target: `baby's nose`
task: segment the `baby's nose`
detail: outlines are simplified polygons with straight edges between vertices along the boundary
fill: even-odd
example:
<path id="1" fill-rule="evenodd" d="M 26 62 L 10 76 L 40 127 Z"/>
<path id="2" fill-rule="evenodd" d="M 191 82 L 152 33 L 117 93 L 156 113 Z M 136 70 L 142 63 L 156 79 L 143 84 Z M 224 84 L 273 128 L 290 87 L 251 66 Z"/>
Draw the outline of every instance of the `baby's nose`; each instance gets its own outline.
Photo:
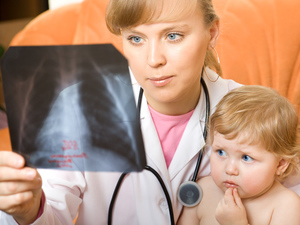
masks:
<path id="1" fill-rule="evenodd" d="M 230 160 L 226 165 L 225 170 L 226 174 L 231 175 L 237 176 L 239 173 L 238 167 L 236 162 L 234 160 Z"/>

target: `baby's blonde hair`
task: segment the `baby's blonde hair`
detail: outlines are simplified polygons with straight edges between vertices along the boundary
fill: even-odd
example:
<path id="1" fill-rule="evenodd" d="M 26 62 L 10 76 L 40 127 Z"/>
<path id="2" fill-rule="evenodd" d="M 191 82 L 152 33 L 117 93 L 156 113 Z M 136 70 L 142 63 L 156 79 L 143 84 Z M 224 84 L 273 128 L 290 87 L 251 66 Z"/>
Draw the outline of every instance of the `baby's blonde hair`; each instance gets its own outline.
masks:
<path id="1" fill-rule="evenodd" d="M 241 143 L 252 144 L 258 144 L 265 148 L 267 151 L 271 152 L 276 156 L 281 157 L 291 163 L 286 171 L 279 177 L 282 179 L 286 178 L 295 169 L 299 170 L 299 163 L 300 151 L 299 140 L 297 136 L 298 132 L 298 116 L 294 108 L 290 102 L 276 91 L 270 88 L 256 85 L 249 85 L 240 87 L 230 92 L 222 98 L 216 107 L 216 109 L 210 119 L 209 137 L 212 144 L 215 131 L 225 136 L 226 139 L 234 139 L 238 137 L 242 137 Z"/>
<path id="2" fill-rule="evenodd" d="M 172 22 L 190 14 L 194 13 L 197 8 L 200 8 L 203 17 L 203 21 L 206 27 L 210 27 L 215 22 L 219 20 L 219 18 L 216 14 L 211 0 L 110 0 L 106 13 L 106 23 L 108 28 L 113 34 L 120 35 L 123 29 L 130 28 L 139 25 L 160 22 Z M 222 73 L 220 65 L 216 59 L 213 52 L 211 50 L 207 50 L 204 64 L 217 72 L 221 77 Z"/>

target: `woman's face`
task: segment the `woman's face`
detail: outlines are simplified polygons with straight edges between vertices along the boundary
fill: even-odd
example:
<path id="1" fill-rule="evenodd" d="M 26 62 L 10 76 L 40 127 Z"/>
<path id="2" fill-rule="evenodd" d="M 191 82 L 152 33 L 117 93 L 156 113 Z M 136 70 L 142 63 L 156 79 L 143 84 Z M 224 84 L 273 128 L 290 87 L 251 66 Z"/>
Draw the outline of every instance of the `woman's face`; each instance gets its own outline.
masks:
<path id="1" fill-rule="evenodd" d="M 122 30 L 124 53 L 129 63 L 129 65 L 138 83 L 143 87 L 148 103 L 156 110 L 165 114 L 182 114 L 194 109 L 198 101 L 200 90 L 200 78 L 206 52 L 210 45 L 215 46 L 219 31 L 217 22 L 211 27 L 208 28 L 204 26 L 202 15 L 196 9 L 196 12 L 181 19 L 175 22 L 144 24 Z M 174 111 L 167 111 L 171 109 Z"/>

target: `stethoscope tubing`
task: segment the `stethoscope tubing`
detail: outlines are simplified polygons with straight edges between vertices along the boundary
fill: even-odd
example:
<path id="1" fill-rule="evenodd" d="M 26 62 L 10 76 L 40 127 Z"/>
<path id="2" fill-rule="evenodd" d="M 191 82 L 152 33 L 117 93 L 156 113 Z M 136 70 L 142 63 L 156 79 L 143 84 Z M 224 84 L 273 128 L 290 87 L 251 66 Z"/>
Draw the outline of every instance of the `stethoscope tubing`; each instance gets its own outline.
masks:
<path id="1" fill-rule="evenodd" d="M 206 142 L 207 134 L 207 124 L 209 123 L 210 105 L 210 100 L 209 96 L 208 89 L 205 82 L 201 76 L 201 83 L 205 93 L 206 103 L 206 107 L 205 124 L 203 133 L 203 137 Z M 200 150 L 196 165 L 193 176 L 191 180 L 192 181 L 196 182 L 198 173 L 200 168 L 201 163 L 203 155 L 204 149 L 205 146 Z"/>
<path id="2" fill-rule="evenodd" d="M 159 182 L 162 188 L 166 198 L 169 210 L 170 222 L 173 225 L 175 225 L 174 215 L 173 212 L 172 203 L 169 193 L 168 195 L 168 191 L 160 175 L 151 167 L 147 165 L 143 168 L 153 173 Z M 127 174 L 126 172 L 123 172 L 118 181 L 113 194 L 110 204 L 108 214 L 108 225 L 111 225 L 112 223 L 112 215 L 113 209 L 117 196 L 118 193 L 123 181 Z M 138 102 L 138 107 L 137 105 L 138 111 L 138 115 L 140 115 L 141 103 L 142 102 L 143 90 L 144 89 L 140 88 Z"/>
<path id="3" fill-rule="evenodd" d="M 169 210 L 170 221 L 171 225 L 175 225 L 172 203 L 170 196 L 166 187 L 160 175 L 151 167 L 147 165 L 146 164 L 145 169 L 153 173 L 159 182 L 162 188 L 166 198 Z M 124 172 L 120 177 L 115 188 L 109 207 L 108 216 L 108 225 L 112 225 L 112 214 L 114 206 L 118 193 L 123 181 L 127 174 L 127 172 Z M 207 136 L 207 125 L 209 121 L 210 107 L 210 100 L 209 96 L 208 89 L 202 77 L 201 78 L 201 83 L 203 87 L 205 93 L 206 101 L 206 107 L 205 124 L 203 134 L 204 140 L 206 140 Z M 195 168 L 193 176 L 191 180 L 191 181 L 196 182 L 197 176 L 200 168 L 201 162 L 203 157 L 204 147 L 200 150 L 199 154 Z M 137 107 L 138 111 L 138 115 L 140 115 L 141 103 L 142 102 L 143 90 L 144 89 L 140 88 Z"/>
<path id="4" fill-rule="evenodd" d="M 149 171 L 153 174 L 154 174 L 157 179 L 159 182 L 162 188 L 167 201 L 168 206 L 169 210 L 170 221 L 171 225 L 175 225 L 174 215 L 173 213 L 172 202 L 166 186 L 165 185 L 161 177 L 157 172 L 156 170 L 149 166 L 145 166 L 145 168 L 144 169 Z M 112 223 L 112 215 L 113 209 L 117 196 L 118 193 L 122 183 L 127 174 L 125 171 L 120 177 L 118 181 L 113 194 L 112 199 L 110 203 L 108 215 L 108 225 L 111 225 Z"/>

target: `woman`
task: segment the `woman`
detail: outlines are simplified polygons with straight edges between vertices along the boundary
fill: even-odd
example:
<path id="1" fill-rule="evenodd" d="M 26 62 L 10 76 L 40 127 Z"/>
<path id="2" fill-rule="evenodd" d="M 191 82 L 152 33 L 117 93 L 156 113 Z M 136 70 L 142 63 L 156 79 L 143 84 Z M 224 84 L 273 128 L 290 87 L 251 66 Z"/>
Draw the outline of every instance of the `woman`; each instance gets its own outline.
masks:
<path id="1" fill-rule="evenodd" d="M 147 158 L 147 164 L 153 168 L 161 177 L 171 197 L 175 222 L 178 218 L 183 207 L 177 199 L 177 192 L 181 183 L 190 179 L 194 171 L 199 152 L 205 143 L 203 136 L 205 120 L 205 96 L 200 81 L 202 75 L 210 93 L 211 112 L 222 97 L 231 90 L 239 86 L 234 82 L 219 78 L 220 68 L 218 63 L 213 56 L 213 51 L 219 35 L 219 21 L 215 13 L 210 0 L 159 0 L 155 1 L 139 0 L 111 0 L 107 13 L 107 23 L 109 28 L 113 33 L 122 35 L 124 54 L 128 60 L 131 72 L 134 92 L 137 98 L 141 86 L 145 92 L 142 98 L 140 118 Z M 24 168 L 24 158 L 11 152 L 1 152 L 0 161 L 0 209 L 9 214 L 0 213 L 1 224 L 24 224 L 71 224 L 78 210 L 77 224 L 107 224 L 107 218 L 108 210 L 116 184 L 121 174 L 117 173 L 69 172 Z M 169 212 L 165 196 L 160 184 L 153 174 L 146 170 L 140 173 L 132 173 L 125 177 L 113 208 L 113 224 L 170 224 Z M 209 175 L 209 165 L 208 158 L 205 153 L 199 172 L 199 177 Z M 43 189 L 41 189 L 41 180 L 43 180 Z"/>

